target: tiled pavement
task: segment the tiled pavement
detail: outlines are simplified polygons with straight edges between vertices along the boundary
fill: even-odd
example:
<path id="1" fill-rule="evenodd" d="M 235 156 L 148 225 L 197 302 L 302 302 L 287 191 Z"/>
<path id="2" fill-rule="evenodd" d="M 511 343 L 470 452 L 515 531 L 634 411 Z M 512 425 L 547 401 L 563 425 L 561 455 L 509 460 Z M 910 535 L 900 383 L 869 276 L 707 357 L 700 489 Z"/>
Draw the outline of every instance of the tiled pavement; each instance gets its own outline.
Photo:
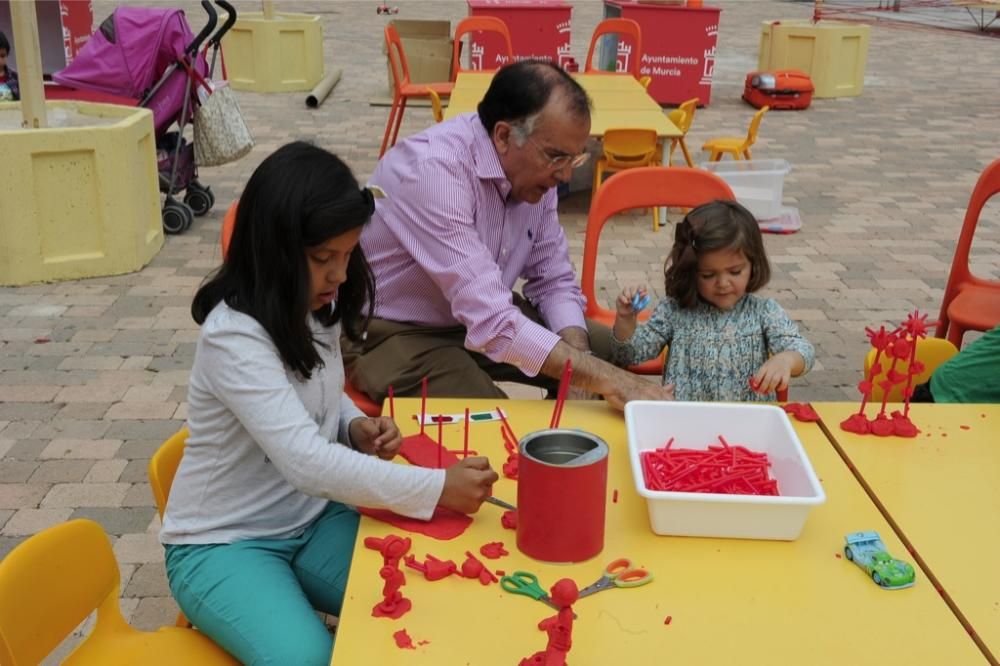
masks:
<path id="1" fill-rule="evenodd" d="M 123 609 L 137 627 L 154 627 L 171 621 L 176 610 L 165 583 L 155 510 L 145 471 L 150 454 L 184 422 L 186 386 L 197 330 L 188 313 L 191 295 L 202 278 L 219 263 L 218 238 L 222 213 L 261 158 L 290 139 L 310 139 L 344 156 L 363 180 L 373 168 L 388 109 L 367 104 L 386 87 L 380 32 L 386 17 L 375 14 L 375 2 L 282 3 L 281 8 L 323 15 L 326 66 L 344 69 L 334 94 L 317 110 L 306 109 L 303 94 L 239 94 L 241 105 L 259 143 L 251 155 L 234 165 L 203 170 L 202 177 L 218 194 L 217 208 L 183 235 L 170 238 L 148 267 L 131 275 L 0 290 L 0 557 L 33 532 L 68 518 L 92 517 L 112 533 L 123 576 Z M 798 206 L 805 226 L 799 234 L 766 237 L 776 272 L 767 292 L 783 304 L 818 349 L 813 373 L 793 385 L 793 400 L 852 399 L 865 348 L 864 326 L 897 321 L 914 308 L 936 315 L 965 207 L 978 172 L 1000 154 L 1000 77 L 1000 39 L 881 25 L 873 28 L 863 96 L 818 101 L 806 112 L 773 112 L 764 119 L 755 157 L 788 159 L 794 167 L 785 184 L 785 204 Z M 739 100 L 744 73 L 755 68 L 760 20 L 808 17 L 812 3 L 723 0 L 712 104 L 698 112 L 687 143 L 696 150 L 708 136 L 744 132 L 752 110 Z M 662 259 L 669 246 L 670 229 L 652 233 L 645 215 L 616 222 L 603 243 L 599 281 L 610 301 L 622 284 L 646 281 L 662 294 Z M 996 278 L 1000 274 L 998 204 L 990 204 L 974 248 L 976 271 Z M 401 18 L 459 19 L 467 11 L 463 1 L 399 1 Z M 579 0 L 573 11 L 573 50 L 581 63 L 602 6 L 594 0 Z M 579 261 L 589 192 L 578 192 L 565 199 L 561 206 L 575 261 Z M 409 109 L 402 134 L 418 130 L 431 121 L 428 109 Z M 94 1 L 95 19 L 101 21 L 115 5 L 107 0 Z M 200 8 L 185 2 L 195 28 L 200 27 Z M 258 8 L 258 2 L 241 2 L 240 9 Z"/>

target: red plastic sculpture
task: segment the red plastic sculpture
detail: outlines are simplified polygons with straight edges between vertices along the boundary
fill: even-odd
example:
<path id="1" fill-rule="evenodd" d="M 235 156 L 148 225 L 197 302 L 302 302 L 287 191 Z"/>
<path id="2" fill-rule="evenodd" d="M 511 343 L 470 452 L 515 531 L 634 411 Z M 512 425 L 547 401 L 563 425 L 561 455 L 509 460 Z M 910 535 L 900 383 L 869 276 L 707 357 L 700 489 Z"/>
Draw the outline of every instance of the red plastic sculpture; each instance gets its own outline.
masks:
<path id="1" fill-rule="evenodd" d="M 466 551 L 467 558 L 463 563 L 461 567 L 461 572 L 463 577 L 474 579 L 478 579 L 482 585 L 488 585 L 499 581 L 484 564 L 470 552 Z"/>
<path id="2" fill-rule="evenodd" d="M 364 543 L 367 548 L 379 551 L 383 558 L 383 564 L 378 573 L 384 581 L 382 593 L 384 598 L 372 608 L 373 617 L 386 617 L 397 619 L 410 610 L 413 602 L 403 596 L 400 588 L 406 583 L 405 576 L 399 565 L 401 560 L 409 550 L 411 543 L 410 539 L 391 534 L 383 538 L 371 537 L 365 538 Z"/>
<path id="3" fill-rule="evenodd" d="M 501 517 L 501 523 L 504 528 L 513 530 L 517 530 L 518 515 L 516 511 L 505 511 Z"/>
<path id="4" fill-rule="evenodd" d="M 579 589 L 573 580 L 565 578 L 556 582 L 550 590 L 550 598 L 560 609 L 557 615 L 543 619 L 538 625 L 539 629 L 547 632 L 548 642 L 545 650 L 537 652 L 530 657 L 521 660 L 520 666 L 566 666 L 566 659 L 572 645 L 572 632 L 573 616 L 572 605 L 579 597 Z"/>
<path id="5" fill-rule="evenodd" d="M 409 567 L 421 572 L 424 576 L 426 580 L 433 582 L 447 577 L 457 572 L 457 566 L 455 562 L 450 560 L 441 560 L 427 553 L 425 561 L 421 563 L 416 560 L 415 556 L 410 555 L 405 558 L 405 564 Z"/>
<path id="6" fill-rule="evenodd" d="M 497 559 L 510 553 L 504 548 L 503 542 L 491 542 L 484 545 L 480 548 L 480 553 L 485 557 L 492 559 Z"/>
<path id="7" fill-rule="evenodd" d="M 915 437 L 920 430 L 909 420 L 909 408 L 913 390 L 913 378 L 923 372 L 924 366 L 915 359 L 919 340 L 926 338 L 928 331 L 936 322 L 927 323 L 927 315 L 921 315 L 916 309 L 900 326 L 889 332 L 883 325 L 877 330 L 865 329 L 871 345 L 877 352 L 867 376 L 857 385 L 862 397 L 859 410 L 840 423 L 842 430 L 858 434 L 872 434 L 883 436 Z M 889 394 L 893 387 L 903 383 L 904 412 L 894 411 L 888 416 L 886 410 Z M 874 419 L 867 419 L 865 409 L 871 397 L 876 380 L 883 391 L 881 407 Z M 892 360 L 883 378 L 878 380 L 883 370 L 882 357 Z M 909 362 L 905 373 L 898 372 L 896 368 L 900 361 Z"/>

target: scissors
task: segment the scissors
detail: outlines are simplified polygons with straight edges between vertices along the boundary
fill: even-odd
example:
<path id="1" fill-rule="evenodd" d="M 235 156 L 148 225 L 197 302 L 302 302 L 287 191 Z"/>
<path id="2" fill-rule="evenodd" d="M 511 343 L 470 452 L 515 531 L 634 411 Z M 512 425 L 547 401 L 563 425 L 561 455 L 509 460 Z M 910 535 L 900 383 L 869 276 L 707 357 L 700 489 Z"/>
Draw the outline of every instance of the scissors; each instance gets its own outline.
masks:
<path id="1" fill-rule="evenodd" d="M 646 308 L 650 302 L 650 298 L 649 294 L 643 294 L 637 291 L 632 300 L 631 304 L 634 311 L 638 312 Z"/>
<path id="2" fill-rule="evenodd" d="M 515 511 L 517 510 L 516 506 L 492 496 L 488 496 L 484 501 L 495 505 L 510 511 Z"/>
<path id="3" fill-rule="evenodd" d="M 637 587 L 650 583 L 653 579 L 653 575 L 645 569 L 635 568 L 630 559 L 622 558 L 615 560 L 608 564 L 599 580 L 592 584 L 580 590 L 579 597 L 581 599 L 597 592 L 615 587 L 622 588 Z"/>
<path id="4" fill-rule="evenodd" d="M 555 604 L 539 584 L 537 576 L 531 573 L 523 571 L 514 571 L 512 574 L 503 576 L 500 580 L 501 587 L 509 593 L 527 596 L 544 603 L 556 610 L 561 610 L 561 608 Z M 576 618 L 575 612 L 573 617 Z"/>

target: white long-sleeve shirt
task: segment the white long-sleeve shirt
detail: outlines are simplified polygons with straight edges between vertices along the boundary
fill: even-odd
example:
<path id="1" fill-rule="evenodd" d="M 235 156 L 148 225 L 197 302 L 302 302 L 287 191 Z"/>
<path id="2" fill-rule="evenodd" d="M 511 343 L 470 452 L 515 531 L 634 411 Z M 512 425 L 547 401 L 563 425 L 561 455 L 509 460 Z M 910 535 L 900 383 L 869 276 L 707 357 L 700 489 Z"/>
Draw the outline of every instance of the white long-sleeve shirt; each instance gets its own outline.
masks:
<path id="1" fill-rule="evenodd" d="M 364 415 L 343 392 L 344 374 L 339 345 L 340 325 L 325 328 L 309 316 L 315 339 L 327 347 L 318 347 L 324 366 L 315 368 L 308 382 L 286 367 L 268 334 L 256 320 L 221 303 L 214 308 L 202 326 L 189 384 L 188 403 L 189 438 L 171 490 L 159 539 L 166 544 L 228 543 L 257 538 L 291 538 L 298 535 L 323 512 L 328 501 L 389 509 L 406 516 L 427 520 L 432 514 L 444 485 L 444 471 L 401 465 L 358 452 L 347 446 L 349 421 Z"/>

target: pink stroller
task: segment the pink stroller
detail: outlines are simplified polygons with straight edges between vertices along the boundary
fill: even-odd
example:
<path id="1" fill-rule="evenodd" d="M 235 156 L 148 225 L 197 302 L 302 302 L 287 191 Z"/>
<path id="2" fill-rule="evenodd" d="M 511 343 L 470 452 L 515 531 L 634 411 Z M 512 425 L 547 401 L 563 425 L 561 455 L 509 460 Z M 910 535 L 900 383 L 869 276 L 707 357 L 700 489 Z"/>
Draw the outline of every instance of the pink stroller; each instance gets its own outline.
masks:
<path id="1" fill-rule="evenodd" d="M 139 106 L 151 109 L 153 116 L 160 190 L 166 194 L 162 208 L 164 232 L 175 234 L 189 229 L 195 216 L 204 215 L 213 207 L 215 199 L 211 189 L 198 182 L 192 144 L 184 139 L 184 129 L 191 123 L 199 101 L 196 92 L 196 77 L 210 78 L 222 37 L 236 21 L 236 10 L 225 0 L 215 1 L 229 16 L 214 36 L 219 16 L 208 0 L 202 0 L 201 4 L 209 16 L 208 24 L 195 37 L 186 22 L 183 10 L 119 7 L 106 19 L 69 66 L 52 76 L 61 85 L 112 94 L 136 100 Z M 199 49 L 207 41 L 205 52 L 212 48 L 212 64 L 208 65 Z M 177 200 L 174 195 L 185 191 L 183 201 Z"/>

